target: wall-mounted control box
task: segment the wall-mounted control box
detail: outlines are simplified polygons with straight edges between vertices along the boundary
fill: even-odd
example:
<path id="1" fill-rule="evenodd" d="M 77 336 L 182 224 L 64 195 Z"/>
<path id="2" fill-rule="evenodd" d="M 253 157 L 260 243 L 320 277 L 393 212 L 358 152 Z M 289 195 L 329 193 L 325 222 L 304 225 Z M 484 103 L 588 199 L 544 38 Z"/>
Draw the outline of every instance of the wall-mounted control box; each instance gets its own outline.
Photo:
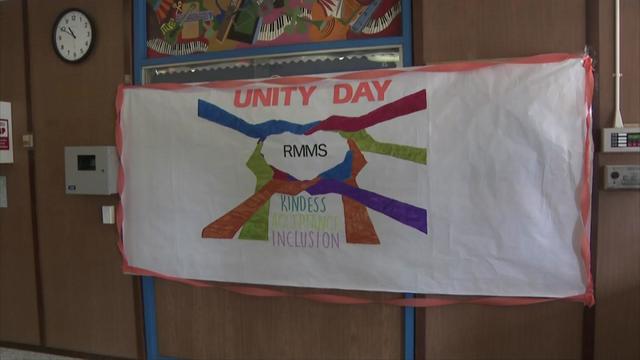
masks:
<path id="1" fill-rule="evenodd" d="M 603 131 L 602 138 L 603 152 L 640 152 L 640 128 L 605 128 Z"/>
<path id="2" fill-rule="evenodd" d="M 605 175 L 604 187 L 608 190 L 617 190 L 640 189 L 640 165 L 606 165 L 604 177 Z"/>
<path id="3" fill-rule="evenodd" d="M 117 185 L 118 159 L 116 150 L 114 146 L 75 146 L 71 147 L 65 147 L 64 151 L 65 161 L 65 194 L 104 195 L 108 195 L 117 193 Z"/>

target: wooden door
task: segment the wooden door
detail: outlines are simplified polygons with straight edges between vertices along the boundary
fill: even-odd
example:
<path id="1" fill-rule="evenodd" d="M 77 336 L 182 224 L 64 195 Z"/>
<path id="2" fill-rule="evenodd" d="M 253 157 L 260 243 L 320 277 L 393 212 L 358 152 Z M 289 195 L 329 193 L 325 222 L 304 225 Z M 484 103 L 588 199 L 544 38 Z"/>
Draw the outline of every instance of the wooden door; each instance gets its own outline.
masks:
<path id="1" fill-rule="evenodd" d="M 114 145 L 115 95 L 118 84 L 123 82 L 125 74 L 129 73 L 129 48 L 131 8 L 130 1 L 30 0 L 28 4 L 28 26 L 31 79 L 30 83 L 35 140 L 35 183 L 42 280 L 43 318 L 46 345 L 53 348 L 132 358 L 138 356 L 137 345 L 134 278 L 121 272 L 121 259 L 116 246 L 117 235 L 115 226 L 101 224 L 101 206 L 117 204 L 117 196 L 65 195 L 63 147 L 69 146 Z M 66 63 L 57 57 L 52 47 L 52 29 L 57 16 L 66 8 L 79 8 L 93 18 L 96 31 L 96 43 L 87 60 L 77 64 Z"/>
<path id="2" fill-rule="evenodd" d="M 32 159 L 28 149 L 21 147 L 21 135 L 29 132 L 27 90 L 23 27 L 23 8 L 21 0 L 12 0 L 0 3 L 0 101 L 11 101 L 12 109 L 14 151 L 14 164 L 0 164 L 0 176 L 6 177 L 8 202 L 8 208 L 0 208 L 0 341 L 36 345 L 40 342 L 36 277 L 36 261 L 34 249 L 32 206 L 32 197 L 30 183 L 30 163 Z"/>

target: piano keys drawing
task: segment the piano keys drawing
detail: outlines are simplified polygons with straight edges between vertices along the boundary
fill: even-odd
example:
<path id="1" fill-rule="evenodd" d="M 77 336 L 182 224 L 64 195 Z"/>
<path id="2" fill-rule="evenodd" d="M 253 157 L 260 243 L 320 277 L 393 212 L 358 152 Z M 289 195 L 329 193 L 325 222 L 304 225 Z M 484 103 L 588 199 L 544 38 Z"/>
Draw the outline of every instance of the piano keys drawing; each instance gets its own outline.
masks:
<path id="1" fill-rule="evenodd" d="M 216 51 L 268 46 L 393 36 L 401 36 L 402 22 L 402 13 L 401 0 L 147 0 L 147 57 L 175 56 Z"/>

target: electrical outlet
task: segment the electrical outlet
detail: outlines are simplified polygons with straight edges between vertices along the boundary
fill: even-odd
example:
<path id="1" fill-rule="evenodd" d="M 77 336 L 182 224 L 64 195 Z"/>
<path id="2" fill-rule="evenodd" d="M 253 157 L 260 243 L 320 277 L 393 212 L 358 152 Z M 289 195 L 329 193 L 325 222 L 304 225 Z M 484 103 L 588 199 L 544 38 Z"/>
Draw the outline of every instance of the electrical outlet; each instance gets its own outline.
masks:
<path id="1" fill-rule="evenodd" d="M 640 165 L 606 165 L 604 177 L 605 175 L 604 187 L 608 190 L 623 190 L 640 189 Z"/>

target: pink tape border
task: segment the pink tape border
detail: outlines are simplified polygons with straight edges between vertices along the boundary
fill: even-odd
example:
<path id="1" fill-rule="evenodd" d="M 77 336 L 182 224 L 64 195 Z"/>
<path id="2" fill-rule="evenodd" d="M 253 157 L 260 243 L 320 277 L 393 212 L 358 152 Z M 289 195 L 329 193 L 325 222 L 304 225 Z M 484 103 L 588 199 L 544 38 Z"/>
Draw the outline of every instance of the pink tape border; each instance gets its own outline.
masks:
<path id="1" fill-rule="evenodd" d="M 398 306 L 423 308 L 465 303 L 501 306 L 520 306 L 561 300 L 565 301 L 580 302 L 589 307 L 594 305 L 595 301 L 591 268 L 590 242 L 589 238 L 591 215 L 591 178 L 592 174 L 591 143 L 592 120 L 591 113 L 594 82 L 592 60 L 589 56 L 561 53 L 553 53 L 519 58 L 466 62 L 460 62 L 401 69 L 364 71 L 324 76 L 298 76 L 258 80 L 236 80 L 215 82 L 195 85 L 191 84 L 153 84 L 142 86 L 118 86 L 115 105 L 116 109 L 116 143 L 118 155 L 122 157 L 122 130 L 120 117 L 124 91 L 133 88 L 141 88 L 165 90 L 178 90 L 193 87 L 205 87 L 223 89 L 241 87 L 258 83 L 282 85 L 299 85 L 312 83 L 327 79 L 348 80 L 362 80 L 375 79 L 413 72 L 453 72 L 470 71 L 503 64 L 537 64 L 561 62 L 566 60 L 582 58 L 585 71 L 585 153 L 583 161 L 583 179 L 581 193 L 581 215 L 584 228 L 584 235 L 581 241 L 581 254 L 584 266 L 584 274 L 587 285 L 585 293 L 563 298 L 502 297 L 470 296 L 431 296 L 415 298 L 398 298 L 382 300 L 375 300 L 362 297 L 312 292 L 301 294 L 295 294 L 267 287 L 263 287 L 214 283 L 174 277 L 129 265 L 123 242 L 124 209 L 120 201 L 116 207 L 116 217 L 118 236 L 118 248 L 123 259 L 122 272 L 138 275 L 153 276 L 164 279 L 181 282 L 196 287 L 210 287 L 221 288 L 234 293 L 260 297 L 296 297 L 318 302 L 350 305 L 379 303 Z M 118 192 L 121 198 L 125 187 L 125 172 L 120 162 L 118 181 Z"/>

